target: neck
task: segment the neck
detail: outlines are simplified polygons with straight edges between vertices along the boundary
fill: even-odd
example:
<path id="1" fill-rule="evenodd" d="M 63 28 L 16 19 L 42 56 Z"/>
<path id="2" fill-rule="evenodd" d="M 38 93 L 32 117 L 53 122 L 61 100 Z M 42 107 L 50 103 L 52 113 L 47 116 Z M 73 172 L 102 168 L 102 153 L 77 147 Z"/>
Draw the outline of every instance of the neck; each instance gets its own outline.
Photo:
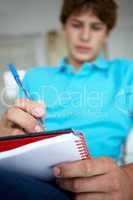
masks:
<path id="1" fill-rule="evenodd" d="M 85 61 L 81 61 L 74 59 L 71 55 L 69 56 L 68 57 L 68 64 L 72 65 L 73 67 L 74 65 L 75 71 L 79 71 L 82 65 Z M 93 62 L 93 60 L 88 60 L 88 62 Z M 87 60 L 86 59 L 86 61 L 87 61 Z"/>
<path id="2" fill-rule="evenodd" d="M 68 58 L 68 63 L 73 66 L 74 66 L 75 70 L 78 71 L 80 70 L 81 66 L 83 63 L 83 61 L 79 61 L 75 59 L 73 59 L 70 55 Z"/>

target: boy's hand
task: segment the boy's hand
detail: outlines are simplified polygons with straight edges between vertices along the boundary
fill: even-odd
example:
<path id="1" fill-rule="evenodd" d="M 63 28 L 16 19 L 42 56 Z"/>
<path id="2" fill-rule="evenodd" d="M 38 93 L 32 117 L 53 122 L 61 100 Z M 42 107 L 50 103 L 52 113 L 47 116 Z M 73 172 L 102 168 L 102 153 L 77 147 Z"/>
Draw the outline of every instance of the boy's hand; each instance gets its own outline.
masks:
<path id="1" fill-rule="evenodd" d="M 75 199 L 78 200 L 130 200 L 132 199 L 131 194 L 132 188 L 130 182 L 130 178 L 124 169 L 119 167 L 112 159 L 108 158 L 94 158 L 96 159 L 80 161 L 69 163 L 65 163 L 61 164 L 54 168 L 54 175 L 58 178 L 57 180 L 57 184 L 62 188 L 75 193 Z"/>
<path id="2" fill-rule="evenodd" d="M 42 119 L 45 115 L 45 111 L 44 104 L 41 102 L 34 102 L 30 100 L 26 99 L 16 99 L 13 106 L 6 112 L 0 121 L 0 135 L 11 135 L 28 132 L 37 132 L 42 131 L 42 129 L 38 124 L 37 119 L 38 117 L 42 117 Z"/>

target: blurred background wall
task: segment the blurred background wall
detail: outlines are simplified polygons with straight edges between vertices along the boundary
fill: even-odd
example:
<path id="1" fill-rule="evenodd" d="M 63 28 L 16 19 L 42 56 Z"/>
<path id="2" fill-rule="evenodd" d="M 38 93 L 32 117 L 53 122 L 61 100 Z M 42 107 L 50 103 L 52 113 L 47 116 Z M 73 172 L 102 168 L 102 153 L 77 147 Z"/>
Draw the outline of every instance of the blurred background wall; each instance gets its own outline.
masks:
<path id="1" fill-rule="evenodd" d="M 62 0 L 6 0 L 0 0 L 0 36 L 19 35 L 26 34 L 24 35 L 30 34 L 34 35 L 39 33 L 43 34 L 49 30 L 53 29 L 57 29 L 59 26 L 58 16 L 59 16 L 60 7 Z M 133 0 L 116 0 L 119 5 L 119 17 L 118 26 L 115 31 L 111 38 L 110 43 L 110 50 L 111 56 L 125 56 L 132 57 L 133 45 L 130 45 L 131 38 L 133 31 L 133 15 L 132 11 L 133 5 Z"/>

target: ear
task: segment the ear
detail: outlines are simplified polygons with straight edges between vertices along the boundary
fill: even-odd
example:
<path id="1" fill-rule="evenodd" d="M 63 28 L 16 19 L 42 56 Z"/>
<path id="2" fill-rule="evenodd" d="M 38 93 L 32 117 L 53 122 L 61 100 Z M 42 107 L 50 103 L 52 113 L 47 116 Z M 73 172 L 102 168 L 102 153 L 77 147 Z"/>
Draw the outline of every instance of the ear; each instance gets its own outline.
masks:
<path id="1" fill-rule="evenodd" d="M 107 38 L 109 38 L 113 31 L 114 30 L 107 30 Z"/>
<path id="2" fill-rule="evenodd" d="M 61 32 L 64 37 L 66 37 L 66 25 L 65 24 L 61 24 Z"/>
<path id="3" fill-rule="evenodd" d="M 61 24 L 61 31 L 64 32 L 65 32 L 66 26 L 65 24 Z"/>

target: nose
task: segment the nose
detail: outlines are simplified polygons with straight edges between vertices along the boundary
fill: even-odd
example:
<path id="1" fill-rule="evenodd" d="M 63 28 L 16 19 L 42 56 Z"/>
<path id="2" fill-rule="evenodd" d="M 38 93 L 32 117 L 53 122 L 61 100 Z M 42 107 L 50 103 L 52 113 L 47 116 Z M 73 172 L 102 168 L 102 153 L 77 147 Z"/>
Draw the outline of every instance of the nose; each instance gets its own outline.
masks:
<path id="1" fill-rule="evenodd" d="M 84 41 L 89 41 L 91 38 L 91 31 L 88 27 L 84 27 L 81 32 L 81 40 Z"/>

